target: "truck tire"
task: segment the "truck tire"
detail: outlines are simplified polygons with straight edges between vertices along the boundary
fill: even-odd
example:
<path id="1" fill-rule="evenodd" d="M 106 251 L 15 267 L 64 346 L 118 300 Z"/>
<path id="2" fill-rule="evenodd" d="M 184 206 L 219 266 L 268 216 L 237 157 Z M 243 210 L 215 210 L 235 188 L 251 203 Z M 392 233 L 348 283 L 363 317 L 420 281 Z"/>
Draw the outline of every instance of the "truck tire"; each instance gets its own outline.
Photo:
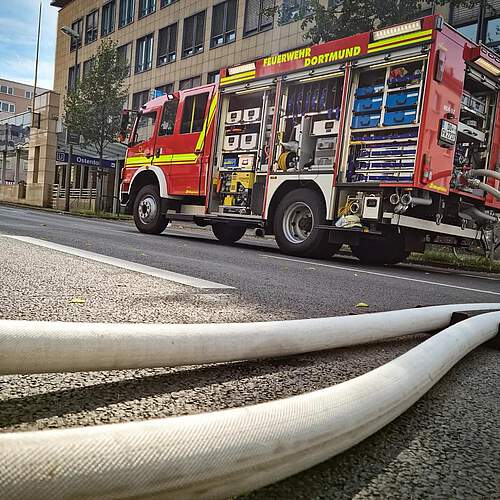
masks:
<path id="1" fill-rule="evenodd" d="M 227 244 L 232 244 L 236 242 L 242 238 L 245 233 L 247 228 L 244 226 L 229 224 L 220 223 L 222 224 L 215 224 L 212 226 L 212 230 L 217 239 L 222 243 Z"/>
<path id="2" fill-rule="evenodd" d="M 326 211 L 322 197 L 312 189 L 300 188 L 287 193 L 277 207 L 274 218 L 274 230 L 275 238 L 280 249 L 284 253 L 297 256 L 324 258 L 332 256 L 336 249 L 328 244 L 328 231 L 320 230 L 317 226 L 325 223 Z"/>
<path id="3" fill-rule="evenodd" d="M 147 185 L 140 189 L 135 199 L 133 213 L 135 225 L 140 232 L 148 234 L 161 234 L 167 226 L 169 221 L 166 218 L 160 211 L 161 204 L 161 200 L 158 187 L 153 185 Z"/>
<path id="4" fill-rule="evenodd" d="M 403 261 L 408 257 L 409 253 L 405 250 L 404 239 L 400 234 L 391 233 L 386 235 L 383 239 L 378 239 L 367 237 L 362 237 L 358 246 L 351 246 L 351 250 L 354 256 L 363 264 L 376 265 L 393 265 Z"/>

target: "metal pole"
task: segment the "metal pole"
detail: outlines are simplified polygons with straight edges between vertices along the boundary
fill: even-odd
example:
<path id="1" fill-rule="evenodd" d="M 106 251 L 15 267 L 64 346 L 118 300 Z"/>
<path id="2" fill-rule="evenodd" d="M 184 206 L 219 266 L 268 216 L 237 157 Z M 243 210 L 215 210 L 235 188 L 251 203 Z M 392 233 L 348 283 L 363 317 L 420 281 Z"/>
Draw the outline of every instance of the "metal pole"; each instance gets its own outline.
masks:
<path id="1" fill-rule="evenodd" d="M 4 184 L 5 180 L 7 165 L 7 152 L 5 149 L 2 153 L 2 166 L 0 169 L 0 184 Z"/>
<path id="2" fill-rule="evenodd" d="M 64 211 L 69 212 L 70 208 L 70 192 L 71 172 L 72 168 L 73 148 L 73 144 L 70 144 L 69 151 L 69 155 L 68 162 L 66 166 L 65 177 L 65 196 Z M 74 78 L 74 90 L 76 90 L 78 79 L 78 72 L 77 74 L 78 66 L 78 52 L 79 38 L 75 38 L 76 42 L 75 55 Z"/>
<path id="3" fill-rule="evenodd" d="M 118 195 L 119 197 L 121 167 L 119 158 L 116 160 L 115 171 L 114 185 L 113 196 L 113 214 L 115 214 L 119 213 L 119 202 Z"/>
<path id="4" fill-rule="evenodd" d="M 34 125 L 35 102 L 37 87 L 38 68 L 39 60 L 39 54 L 40 36 L 41 28 L 42 6 L 42 1 L 40 1 L 39 9 L 38 24 L 38 28 L 37 41 L 36 50 L 35 71 L 34 86 L 33 90 L 32 103 L 32 112 L 31 114 L 32 118 L 31 123 L 33 127 L 33 123 Z"/>
<path id="5" fill-rule="evenodd" d="M 19 180 L 20 174 L 21 152 L 21 149 L 18 147 L 16 150 L 15 170 L 14 171 L 14 181 L 16 184 L 19 183 L 20 179 Z"/>
<path id="6" fill-rule="evenodd" d="M 483 34 L 485 30 L 485 20 L 486 14 L 487 0 L 481 0 L 480 9 L 478 18 L 477 39 L 477 43 L 478 43 L 482 42 Z"/>
<path id="7" fill-rule="evenodd" d="M 71 172 L 71 168 L 73 152 L 73 146 L 74 145 L 70 144 L 69 149 L 69 154 L 68 163 L 66 164 L 65 175 L 65 198 L 64 211 L 69 212 L 70 204 L 70 190 Z"/>

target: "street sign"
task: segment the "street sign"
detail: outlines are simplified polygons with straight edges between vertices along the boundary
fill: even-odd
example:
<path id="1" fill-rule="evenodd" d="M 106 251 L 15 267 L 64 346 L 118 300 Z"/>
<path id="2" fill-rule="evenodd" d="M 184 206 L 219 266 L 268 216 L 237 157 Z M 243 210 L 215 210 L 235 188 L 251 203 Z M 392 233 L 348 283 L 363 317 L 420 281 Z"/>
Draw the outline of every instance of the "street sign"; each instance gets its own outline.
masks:
<path id="1" fill-rule="evenodd" d="M 71 163 L 78 165 L 82 165 L 92 167 L 99 167 L 99 159 L 94 157 L 84 156 L 86 155 L 73 154 L 72 156 Z M 63 163 L 67 164 L 69 161 L 69 153 L 61 151 L 56 152 L 56 163 Z M 116 169 L 116 161 L 107 159 L 102 159 L 102 168 L 109 169 Z"/>
<path id="2" fill-rule="evenodd" d="M 80 143 L 80 134 L 75 133 L 68 130 L 67 129 L 67 133 L 66 140 L 67 144 L 79 145 Z"/>

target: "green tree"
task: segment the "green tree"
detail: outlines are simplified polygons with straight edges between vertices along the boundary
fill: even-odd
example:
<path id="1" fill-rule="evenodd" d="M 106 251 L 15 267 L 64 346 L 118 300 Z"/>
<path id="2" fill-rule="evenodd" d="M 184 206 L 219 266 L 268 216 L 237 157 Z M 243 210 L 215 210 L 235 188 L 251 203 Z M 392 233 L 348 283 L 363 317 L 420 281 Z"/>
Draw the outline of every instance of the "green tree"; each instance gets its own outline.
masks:
<path id="1" fill-rule="evenodd" d="M 125 83 L 128 74 L 128 68 L 125 61 L 118 55 L 116 42 L 109 40 L 104 40 L 99 47 L 97 52 L 92 61 L 91 68 L 80 81 L 75 84 L 73 89 L 69 90 L 64 103 L 64 122 L 68 129 L 81 135 L 84 145 L 94 149 L 99 159 L 99 166 L 97 170 L 97 189 L 96 210 L 99 210 L 102 187 L 102 161 L 104 152 L 110 143 L 116 142 L 120 130 L 122 106 L 129 93 Z"/>
<path id="2" fill-rule="evenodd" d="M 304 39 L 317 43 L 348 36 L 358 33 L 380 28 L 394 24 L 402 23 L 420 17 L 425 4 L 430 3 L 419 0 L 337 0 L 329 1 L 327 6 L 319 0 L 298 0 L 294 5 L 293 14 L 288 6 L 288 2 L 284 2 L 281 7 L 270 9 L 278 13 L 280 20 L 302 20 L 301 27 L 304 32 Z M 477 4 L 477 0 L 454 0 L 454 5 L 471 7 Z M 435 0 L 435 5 L 445 5 L 449 0 Z"/>

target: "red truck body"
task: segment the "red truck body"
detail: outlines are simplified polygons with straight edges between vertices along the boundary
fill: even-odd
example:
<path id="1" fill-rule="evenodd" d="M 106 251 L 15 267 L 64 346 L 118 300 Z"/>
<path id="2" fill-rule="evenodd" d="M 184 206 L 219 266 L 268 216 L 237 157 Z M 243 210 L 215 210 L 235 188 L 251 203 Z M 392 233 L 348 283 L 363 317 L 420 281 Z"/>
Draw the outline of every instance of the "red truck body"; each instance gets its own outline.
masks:
<path id="1" fill-rule="evenodd" d="M 217 236 L 225 242 L 235 241 L 248 227 L 261 227 L 274 234 L 283 251 L 299 255 L 324 255 L 333 253 L 342 243 L 348 243 L 361 260 L 384 263 L 399 261 L 411 250 L 421 250 L 426 243 L 464 244 L 482 238 L 497 221 L 500 160 L 500 57 L 467 39 L 435 15 L 406 24 L 293 50 L 221 71 L 219 83 L 159 97 L 143 106 L 133 128 L 121 184 L 121 201 L 134 214 L 138 228 L 145 232 L 161 232 L 167 220 L 190 219 L 201 225 L 212 225 Z"/>

